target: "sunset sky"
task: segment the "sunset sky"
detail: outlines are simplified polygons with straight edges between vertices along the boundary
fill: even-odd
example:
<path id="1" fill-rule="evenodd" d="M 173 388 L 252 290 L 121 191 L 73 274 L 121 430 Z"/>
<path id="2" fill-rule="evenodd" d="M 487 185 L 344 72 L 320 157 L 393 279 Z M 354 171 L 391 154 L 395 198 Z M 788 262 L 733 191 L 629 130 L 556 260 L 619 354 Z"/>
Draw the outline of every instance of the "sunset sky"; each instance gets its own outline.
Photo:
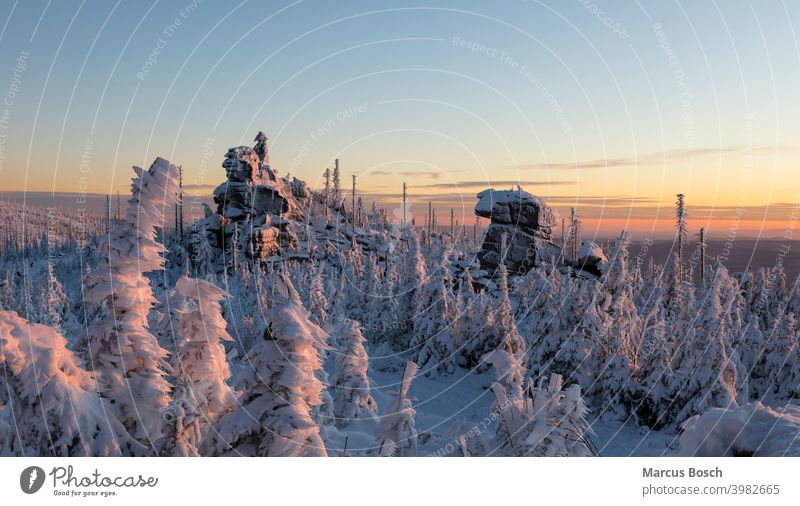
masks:
<path id="1" fill-rule="evenodd" d="M 279 1 L 219 2 L 191 0 L 145 2 L 4 0 L 0 7 L 0 192 L 128 192 L 132 164 L 147 165 L 159 154 L 184 167 L 188 190 L 205 196 L 225 178 L 220 164 L 227 147 L 251 143 L 259 129 L 270 136 L 272 166 L 320 186 L 321 171 L 339 157 L 346 185 L 356 173 L 362 198 L 397 210 L 402 181 L 408 182 L 413 212 L 421 214 L 432 199 L 442 220 L 452 206 L 460 222 L 472 224 L 476 192 L 488 187 L 505 188 L 517 184 L 567 213 L 572 205 L 583 218 L 588 233 L 615 234 L 625 227 L 640 237 L 671 235 L 675 193 L 687 195 L 692 233 L 703 227 L 721 238 L 731 233 L 780 237 L 793 229 L 800 213 L 800 3 L 756 2 L 462 1 L 379 2 Z"/>

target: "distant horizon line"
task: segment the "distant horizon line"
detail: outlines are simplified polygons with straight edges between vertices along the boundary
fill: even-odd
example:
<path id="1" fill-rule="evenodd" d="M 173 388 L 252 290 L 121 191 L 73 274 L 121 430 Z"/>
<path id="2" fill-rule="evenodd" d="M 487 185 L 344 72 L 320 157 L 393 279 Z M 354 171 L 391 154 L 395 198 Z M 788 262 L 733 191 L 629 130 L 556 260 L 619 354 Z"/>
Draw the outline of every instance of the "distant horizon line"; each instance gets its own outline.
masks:
<path id="1" fill-rule="evenodd" d="M 78 211 L 70 207 L 86 204 L 90 207 L 96 207 L 103 204 L 102 199 L 108 196 L 115 197 L 117 194 L 107 194 L 92 192 L 68 192 L 0 190 L 0 200 L 21 204 L 2 197 L 16 197 L 29 196 L 34 197 L 30 203 L 26 198 L 26 205 L 31 207 L 45 210 L 50 207 L 66 211 Z M 770 227 L 763 230 L 748 228 L 738 228 L 735 240 L 745 239 L 750 240 L 782 240 L 786 242 L 794 242 L 798 239 L 784 237 L 784 233 L 780 227 Z M 632 240 L 636 243 L 650 240 L 659 241 L 670 241 L 675 239 L 667 230 L 642 230 L 635 228 L 627 228 L 626 230 L 634 236 Z M 587 228 L 584 235 L 587 240 L 605 240 L 619 238 L 619 230 L 613 232 L 601 230 L 592 226 Z M 43 202 L 35 202 L 43 196 L 64 198 L 75 197 L 75 202 L 68 204 L 61 202 L 49 207 Z M 719 241 L 729 240 L 729 234 L 707 231 L 706 240 Z M 585 225 L 603 224 L 603 219 L 588 217 L 584 219 Z M 436 219 L 437 227 L 449 228 L 449 218 Z M 97 209 L 81 209 L 86 213 L 100 216 L 104 214 L 101 207 Z M 92 199 L 98 199 L 94 202 L 80 202 L 76 199 L 79 195 Z M 468 230 L 472 230 L 472 222 L 458 224 Z M 558 228 L 554 228 L 554 242 L 558 242 Z M 489 220 L 480 217 L 482 223 L 485 227 Z M 657 221 L 667 224 L 673 220 L 664 219 Z M 213 202 L 213 197 L 198 196 Z M 191 217 L 187 217 L 187 223 L 191 222 Z M 112 207 L 116 204 L 112 200 Z M 635 237 L 642 236 L 641 240 Z"/>

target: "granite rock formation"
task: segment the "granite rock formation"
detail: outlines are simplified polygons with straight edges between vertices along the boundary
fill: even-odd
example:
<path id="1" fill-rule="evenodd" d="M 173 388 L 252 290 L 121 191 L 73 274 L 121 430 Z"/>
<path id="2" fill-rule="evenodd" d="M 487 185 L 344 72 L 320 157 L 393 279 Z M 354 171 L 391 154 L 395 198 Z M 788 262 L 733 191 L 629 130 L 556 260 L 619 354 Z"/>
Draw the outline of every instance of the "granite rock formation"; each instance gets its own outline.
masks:
<path id="1" fill-rule="evenodd" d="M 305 182 L 294 178 L 278 178 L 269 164 L 269 155 L 265 135 L 260 131 L 255 140 L 255 147 L 241 146 L 230 148 L 225 155 L 222 165 L 226 172 L 226 180 L 214 190 L 213 197 L 217 207 L 216 213 L 206 215 L 200 224 L 206 231 L 210 244 L 228 251 L 234 246 L 238 252 L 257 258 L 265 258 L 297 249 L 297 238 L 289 221 L 303 219 L 312 194 Z"/>
<path id="2" fill-rule="evenodd" d="M 479 201 L 475 208 L 476 215 L 491 220 L 478 255 L 482 269 L 492 273 L 502 262 L 511 274 L 523 274 L 540 263 L 558 259 L 561 255 L 560 247 L 551 241 L 552 229 L 558 222 L 558 213 L 540 199 L 519 188 L 515 190 L 501 190 L 487 189 L 477 195 Z"/>

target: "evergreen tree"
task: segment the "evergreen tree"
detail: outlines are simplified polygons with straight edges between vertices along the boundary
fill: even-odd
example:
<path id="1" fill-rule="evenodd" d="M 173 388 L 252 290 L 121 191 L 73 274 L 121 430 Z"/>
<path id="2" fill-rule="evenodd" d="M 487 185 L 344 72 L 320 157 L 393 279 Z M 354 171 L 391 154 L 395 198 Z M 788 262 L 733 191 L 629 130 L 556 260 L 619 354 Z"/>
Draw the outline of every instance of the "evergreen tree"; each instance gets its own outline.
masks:
<path id="1" fill-rule="evenodd" d="M 162 269 L 165 249 L 157 239 L 156 228 L 164 225 L 164 209 L 167 204 L 174 204 L 177 191 L 178 168 L 162 158 L 157 158 L 148 171 L 134 167 L 137 177 L 133 181 L 126 222 L 102 238 L 100 249 L 107 254 L 87 276 L 85 297 L 88 302 L 107 304 L 108 314 L 88 327 L 88 356 L 92 369 L 96 372 L 99 393 L 113 404 L 116 415 L 134 437 L 151 447 L 161 435 L 161 413 L 169 401 L 169 387 L 162 365 L 167 353 L 158 343 L 156 338 L 148 329 L 148 315 L 156 301 L 149 280 L 143 273 Z"/>
<path id="2" fill-rule="evenodd" d="M 764 369 L 763 350 L 765 339 L 760 329 L 757 318 L 744 325 L 740 332 L 737 340 L 734 344 L 734 349 L 739 353 L 741 367 L 740 374 L 748 381 L 743 389 L 749 401 L 757 399 L 765 393 L 766 384 L 770 373 Z"/>
<path id="3" fill-rule="evenodd" d="M 575 384 L 562 391 L 561 377 L 553 375 L 546 390 L 541 384 L 533 392 L 532 413 L 534 418 L 531 431 L 525 441 L 528 447 L 526 455 L 531 456 L 588 456 L 593 454 L 589 438 L 592 432 L 586 420 L 589 410 L 582 398 L 580 386 Z"/>
<path id="4" fill-rule="evenodd" d="M 45 284 L 42 291 L 44 292 L 40 297 L 44 304 L 44 307 L 42 312 L 44 316 L 41 322 L 55 329 L 56 331 L 61 332 L 69 315 L 69 302 L 64 292 L 62 285 L 54 273 L 52 263 L 48 259 L 46 273 Z"/>
<path id="5" fill-rule="evenodd" d="M 368 367 L 368 357 L 364 347 L 365 340 L 362 335 L 359 324 L 352 320 L 343 320 L 335 325 L 332 331 L 337 337 L 340 347 L 336 356 L 335 373 L 332 385 L 332 393 L 336 426 L 345 427 L 353 420 L 374 418 L 377 410 L 377 405 L 371 395 L 367 373 Z"/>
<path id="6" fill-rule="evenodd" d="M 214 263 L 215 253 L 210 244 L 207 237 L 206 232 L 202 224 L 195 224 L 191 229 L 190 236 L 191 262 L 193 276 L 200 279 L 213 280 L 215 275 L 213 261 Z"/>
<path id="7" fill-rule="evenodd" d="M 686 219 L 687 215 L 685 205 L 685 196 L 682 194 L 677 194 L 676 197 L 676 252 L 674 265 L 674 269 L 676 282 L 681 283 L 686 279 L 683 269 L 684 267 L 684 251 L 688 241 L 688 235 Z"/>
<path id="8" fill-rule="evenodd" d="M 795 398 L 800 397 L 800 346 L 798 346 L 798 331 L 796 316 L 789 311 L 781 318 L 775 328 L 769 335 L 764 351 L 765 369 L 768 374 L 765 391 L 770 391 L 780 397 L 787 398 Z"/>
<path id="9" fill-rule="evenodd" d="M 66 346 L 66 340 L 52 328 L 38 324 L 31 324 L 12 312 L 0 310 L 0 366 L 5 372 L 0 378 L 0 404 L 6 405 L 0 412 L 0 420 L 7 418 L 5 425 L 14 427 L 10 434 L 0 435 L 0 451 L 19 456 L 97 456 L 146 455 L 146 448 L 129 435 L 124 426 L 111 414 L 112 406 L 96 394 L 97 387 L 91 374 L 83 369 L 80 362 Z"/>
<path id="10" fill-rule="evenodd" d="M 238 375 L 236 389 L 242 392 L 235 410 L 221 418 L 207 440 L 206 446 L 208 455 L 279 456 L 326 456 L 327 452 L 319 433 L 320 429 L 312 417 L 312 408 L 321 403 L 321 395 L 324 387 L 315 374 L 322 366 L 318 350 L 326 346 L 327 334 L 319 327 L 311 322 L 309 312 L 304 308 L 296 291 L 285 272 L 279 278 L 273 298 L 273 306 L 268 311 L 268 324 L 263 339 L 251 349 L 244 369 Z"/>
<path id="11" fill-rule="evenodd" d="M 634 403 L 632 410 L 638 419 L 639 423 L 654 429 L 659 429 L 666 421 L 663 416 L 671 399 L 671 383 L 672 373 L 671 366 L 674 349 L 674 344 L 666 320 L 666 309 L 658 296 L 642 322 L 643 335 L 637 355 L 638 368 L 636 375 L 638 382 L 638 392 L 631 393 Z"/>
<path id="12" fill-rule="evenodd" d="M 498 350 L 502 350 L 520 359 L 525 355 L 525 344 L 518 332 L 512 310 L 509 295 L 507 269 L 502 263 L 498 268 L 497 273 L 498 292 L 496 298 L 490 302 L 482 300 L 482 309 L 476 305 L 472 308 L 484 311 L 473 324 L 477 324 L 477 329 L 473 328 L 469 332 L 474 331 L 474 335 L 470 335 L 467 342 L 462 346 L 462 353 L 466 359 L 462 362 L 468 367 L 474 367 L 482 364 L 477 368 L 481 371 L 488 369 L 489 362 L 483 364 L 489 353 Z M 495 311 L 489 308 L 495 306 Z"/>
<path id="13" fill-rule="evenodd" d="M 222 316 L 220 303 L 225 299 L 226 292 L 206 281 L 194 279 L 184 276 L 179 279 L 170 297 L 170 311 L 166 317 L 177 349 L 171 361 L 172 370 L 176 380 L 176 385 L 165 416 L 168 422 L 166 441 L 162 442 L 163 454 L 177 456 L 199 456 L 198 449 L 210 427 L 223 415 L 232 410 L 234 398 L 231 389 L 226 383 L 231 376 L 222 342 L 228 342 L 233 340 L 226 330 L 226 323 Z"/>
<path id="14" fill-rule="evenodd" d="M 400 318 L 399 325 L 401 331 L 395 334 L 396 347 L 401 350 L 408 349 L 411 344 L 411 338 L 414 321 L 414 317 L 424 309 L 424 299 L 426 279 L 426 271 L 425 262 L 421 253 L 418 236 L 416 230 L 407 226 L 404 230 L 409 249 L 404 260 L 403 273 L 398 287 L 397 294 L 399 301 Z"/>
<path id="15" fill-rule="evenodd" d="M 594 401 L 593 405 L 601 408 L 603 414 L 610 414 L 622 419 L 627 416 L 631 397 L 636 387 L 632 380 L 636 366 L 637 350 L 641 345 L 642 323 L 633 300 L 630 288 L 628 284 L 615 287 L 616 293 L 606 294 L 601 310 L 602 316 L 606 321 L 603 326 L 604 331 L 598 336 L 599 342 L 595 349 L 595 354 L 600 366 L 597 374 L 597 380 L 590 391 Z M 627 276 L 621 276 L 620 280 L 628 280 Z"/>
<path id="16" fill-rule="evenodd" d="M 333 188 L 331 198 L 335 209 L 338 210 L 341 208 L 342 200 L 341 186 L 339 164 L 339 160 L 336 158 L 335 162 L 333 174 Z"/>
<path id="17" fill-rule="evenodd" d="M 496 383 L 493 387 L 496 400 L 493 410 L 498 421 L 496 435 L 498 447 L 513 456 L 587 456 L 592 454 L 589 437 L 592 433 L 586 420 L 589 411 L 580 394 L 580 386 L 575 384 L 565 390 L 562 389 L 562 379 L 560 375 L 552 374 L 545 388 L 543 377 L 536 388 L 531 388 L 530 398 L 516 400 L 508 397 L 504 387 Z"/>
<path id="18" fill-rule="evenodd" d="M 720 301 L 721 277 L 715 276 L 715 281 L 706 291 L 694 310 L 697 315 L 696 323 L 691 327 L 686 335 L 680 338 L 674 361 L 676 365 L 672 379 L 671 391 L 673 400 L 667 412 L 676 414 L 671 420 L 679 424 L 694 414 L 701 413 L 710 407 L 737 407 L 736 395 L 737 367 L 728 354 L 724 341 L 724 336 L 727 331 L 723 325 L 722 308 Z"/>
<path id="19" fill-rule="evenodd" d="M 549 378 L 552 373 L 562 375 L 567 385 L 577 383 L 587 390 L 593 386 L 599 367 L 596 363 L 595 349 L 605 332 L 606 322 L 592 296 L 597 286 L 586 282 L 573 286 L 577 282 L 564 275 L 560 282 L 558 295 L 551 300 L 552 309 L 547 311 L 555 315 L 555 322 L 536 347 L 532 349 L 530 361 L 530 373 L 535 379 Z"/>
<path id="20" fill-rule="evenodd" d="M 417 432 L 415 426 L 415 418 L 416 412 L 412 405 L 413 398 L 408 395 L 411 384 L 418 371 L 417 365 L 413 362 L 407 362 L 398 392 L 389 393 L 395 398 L 381 417 L 379 437 L 379 456 L 396 456 L 403 457 L 416 455 L 417 443 Z"/>
<path id="21" fill-rule="evenodd" d="M 328 305 L 328 301 L 325 292 L 323 280 L 323 264 L 321 264 L 315 275 L 309 291 L 309 309 L 313 322 L 321 326 L 328 322 L 329 316 L 327 311 Z"/>
<path id="22" fill-rule="evenodd" d="M 430 281 L 425 288 L 426 295 L 422 303 L 423 310 L 414 317 L 414 336 L 411 345 L 416 353 L 416 362 L 429 376 L 434 372 L 441 375 L 453 374 L 455 367 L 455 351 L 451 331 L 452 321 L 450 295 L 445 276 L 449 267 L 445 264 L 439 271 L 439 275 Z"/>

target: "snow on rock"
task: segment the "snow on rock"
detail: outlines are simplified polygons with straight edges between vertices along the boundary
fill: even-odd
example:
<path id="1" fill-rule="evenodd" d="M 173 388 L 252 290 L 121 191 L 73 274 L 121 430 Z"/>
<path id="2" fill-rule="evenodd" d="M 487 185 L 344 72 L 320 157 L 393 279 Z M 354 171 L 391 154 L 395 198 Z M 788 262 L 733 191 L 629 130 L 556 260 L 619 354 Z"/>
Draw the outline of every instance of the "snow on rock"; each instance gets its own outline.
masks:
<path id="1" fill-rule="evenodd" d="M 579 251 L 578 258 L 581 259 L 593 259 L 597 262 L 607 262 L 607 258 L 605 256 L 603 251 L 600 246 L 595 243 L 591 241 L 585 240 L 583 243 Z"/>
<path id="2" fill-rule="evenodd" d="M 203 221 L 209 242 L 219 248 L 231 249 L 231 245 L 239 251 L 258 258 L 266 258 L 277 254 L 282 248 L 288 251 L 295 251 L 297 244 L 297 236 L 283 216 L 296 220 L 306 219 L 306 210 L 311 200 L 311 192 L 306 183 L 295 178 L 278 178 L 269 164 L 269 153 L 266 144 L 266 136 L 258 132 L 255 148 L 244 146 L 233 147 L 227 151 L 222 166 L 226 171 L 227 179 L 214 190 L 213 195 L 218 211 Z"/>
<path id="3" fill-rule="evenodd" d="M 797 436 L 800 432 L 800 406 L 789 405 L 777 410 L 764 405 L 760 401 L 732 409 L 714 408 L 708 410 L 701 415 L 695 415 L 683 424 L 684 431 L 680 438 L 680 456 L 709 456 L 718 457 L 741 456 L 800 456 L 800 440 Z"/>
<path id="4" fill-rule="evenodd" d="M 284 188 L 280 181 L 276 180 L 272 171 L 267 172 L 267 167 L 261 164 L 259 157 L 254 149 L 247 146 L 237 146 L 229 149 L 222 164 L 226 171 L 227 180 L 218 186 L 214 192 L 214 199 L 218 206 L 218 213 L 232 220 L 242 219 L 249 215 L 258 215 L 269 213 L 278 215 L 289 211 L 289 195 L 291 191 Z"/>
<path id="5" fill-rule="evenodd" d="M 479 201 L 475 208 L 475 213 L 479 216 L 491 219 L 493 223 L 505 223 L 525 227 L 535 230 L 554 227 L 558 221 L 558 215 L 556 211 L 544 203 L 544 201 L 519 188 L 515 190 L 501 190 L 489 189 L 481 191 L 477 196 Z"/>
<path id="6" fill-rule="evenodd" d="M 560 256 L 560 248 L 551 241 L 552 228 L 558 221 L 558 214 L 542 200 L 519 188 L 515 190 L 501 190 L 487 189 L 477 195 L 479 201 L 475 208 L 475 214 L 491 220 L 478 256 L 483 269 L 493 272 L 502 261 L 511 274 L 526 272 L 535 266 Z"/>
<path id="7" fill-rule="evenodd" d="M 583 270 L 594 273 L 599 275 L 603 270 L 604 267 L 608 264 L 608 260 L 600 246 L 593 242 L 588 240 L 584 240 L 578 254 L 577 263 Z"/>

